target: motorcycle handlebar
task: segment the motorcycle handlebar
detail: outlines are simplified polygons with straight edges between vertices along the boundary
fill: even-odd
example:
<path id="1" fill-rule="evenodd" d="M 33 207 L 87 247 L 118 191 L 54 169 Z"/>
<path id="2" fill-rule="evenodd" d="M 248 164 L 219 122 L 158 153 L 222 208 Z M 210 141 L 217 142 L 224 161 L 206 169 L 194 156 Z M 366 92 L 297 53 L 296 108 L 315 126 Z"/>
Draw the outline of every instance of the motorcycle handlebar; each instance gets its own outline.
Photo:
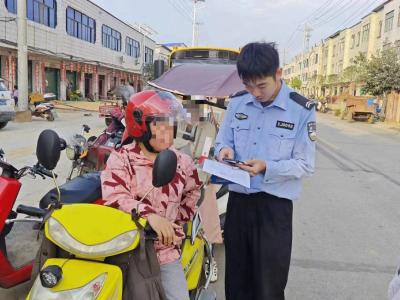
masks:
<path id="1" fill-rule="evenodd" d="M 35 207 L 32 207 L 24 205 L 18 205 L 17 210 L 16 208 L 17 213 L 21 213 L 26 215 L 35 217 L 42 218 L 47 214 L 47 210 Z"/>
<path id="2" fill-rule="evenodd" d="M 37 164 L 34 169 L 35 173 L 39 173 L 37 174 L 42 175 L 52 178 L 53 178 L 53 176 L 52 172 L 48 170 L 41 166 L 42 165 Z M 57 174 L 54 174 L 55 178 L 59 177 L 57 175 Z"/>

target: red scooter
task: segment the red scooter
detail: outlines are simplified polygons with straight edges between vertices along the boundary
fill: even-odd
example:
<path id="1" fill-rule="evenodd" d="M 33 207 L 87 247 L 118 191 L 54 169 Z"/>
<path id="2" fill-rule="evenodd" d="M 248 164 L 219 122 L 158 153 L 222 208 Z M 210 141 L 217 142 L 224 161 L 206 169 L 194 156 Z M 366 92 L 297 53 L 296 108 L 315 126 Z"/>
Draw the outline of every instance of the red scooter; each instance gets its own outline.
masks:
<path id="1" fill-rule="evenodd" d="M 30 279 L 32 265 L 29 263 L 21 267 L 17 268 L 10 263 L 7 253 L 6 237 L 12 230 L 14 223 L 19 222 L 38 222 L 40 219 L 16 219 L 18 210 L 15 212 L 13 208 L 21 187 L 20 179 L 25 176 L 29 175 L 35 178 L 35 177 L 39 176 L 43 178 L 48 177 L 53 178 L 52 173 L 47 170 L 38 164 L 32 167 L 26 166 L 19 170 L 5 161 L 4 153 L 0 148 L 0 233 L 0 288 L 9 288 L 19 284 Z M 38 216 L 39 208 L 37 212 L 32 212 L 32 215 Z"/>
<path id="2" fill-rule="evenodd" d="M 43 217 L 46 213 L 46 208 L 58 198 L 58 192 L 56 188 L 48 192 L 40 201 L 40 208 L 27 207 L 23 205 L 19 205 L 15 212 L 13 209 L 18 195 L 22 185 L 20 181 L 21 178 L 28 175 L 34 178 L 39 176 L 44 179 L 47 177 L 53 178 L 52 173 L 38 164 L 31 167 L 27 166 L 19 170 L 5 161 L 4 153 L 0 148 L 0 288 L 10 288 L 22 283 L 30 279 L 32 268 L 32 260 L 36 253 L 31 253 L 33 256 L 28 262 L 19 267 L 15 267 L 16 264 L 7 252 L 7 241 L 6 237 L 14 234 L 12 230 L 15 223 L 26 222 L 39 224 L 43 221 Z M 91 173 L 75 178 L 59 187 L 61 200 L 63 204 L 81 203 L 91 203 L 102 204 L 105 202 L 101 198 L 101 194 L 100 173 Z M 21 219 L 16 219 L 18 212 L 32 217 Z M 60 138 L 60 149 L 65 149 L 65 141 Z M 32 225 L 32 237 L 36 237 L 35 233 Z M 21 253 L 14 253 L 17 259 Z M 38 144 L 40 143 L 40 138 Z"/>

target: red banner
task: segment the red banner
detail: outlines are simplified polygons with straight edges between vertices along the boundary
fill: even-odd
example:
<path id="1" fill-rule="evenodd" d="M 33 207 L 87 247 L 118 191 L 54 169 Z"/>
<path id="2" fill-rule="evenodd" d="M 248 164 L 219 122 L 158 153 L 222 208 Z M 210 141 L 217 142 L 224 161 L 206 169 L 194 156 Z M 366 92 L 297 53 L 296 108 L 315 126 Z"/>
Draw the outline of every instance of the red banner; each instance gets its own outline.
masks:
<path id="1" fill-rule="evenodd" d="M 16 59 L 14 58 L 12 58 L 11 68 L 12 82 L 13 84 L 17 83 L 15 81 L 16 77 L 15 79 L 16 72 L 15 67 L 16 69 Z"/>
<path id="2" fill-rule="evenodd" d="M 45 66 L 45 64 L 44 61 L 41 65 L 42 69 L 42 91 L 44 94 L 47 90 L 46 77 Z"/>
<path id="3" fill-rule="evenodd" d="M 7 84 L 9 87 L 10 88 L 8 81 L 9 81 L 9 63 L 7 59 L 5 62 L 5 69 L 4 73 Z"/>
<path id="4" fill-rule="evenodd" d="M 62 61 L 60 65 L 60 77 L 61 81 L 65 81 L 66 77 L 66 66 L 64 61 Z"/>
<path id="5" fill-rule="evenodd" d="M 81 70 L 81 65 L 78 63 L 76 63 L 76 69 L 79 73 Z"/>
<path id="6" fill-rule="evenodd" d="M 35 63 L 35 91 L 39 91 L 40 87 L 40 63 Z"/>

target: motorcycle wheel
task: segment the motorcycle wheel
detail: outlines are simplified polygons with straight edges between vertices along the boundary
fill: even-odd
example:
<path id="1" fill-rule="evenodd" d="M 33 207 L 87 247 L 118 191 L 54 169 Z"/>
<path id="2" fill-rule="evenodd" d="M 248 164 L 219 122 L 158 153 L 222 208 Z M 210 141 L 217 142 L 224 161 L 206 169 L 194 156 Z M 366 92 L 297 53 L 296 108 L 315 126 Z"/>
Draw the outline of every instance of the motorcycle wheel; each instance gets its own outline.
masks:
<path id="1" fill-rule="evenodd" d="M 372 113 L 367 120 L 368 123 L 370 124 L 374 124 L 375 122 L 375 117 Z"/>
<path id="2" fill-rule="evenodd" d="M 8 123 L 9 122 L 0 122 L 0 129 L 3 129 Z"/>
<path id="3" fill-rule="evenodd" d="M 46 119 L 48 121 L 54 121 L 54 116 L 52 112 L 50 110 L 47 114 Z"/>

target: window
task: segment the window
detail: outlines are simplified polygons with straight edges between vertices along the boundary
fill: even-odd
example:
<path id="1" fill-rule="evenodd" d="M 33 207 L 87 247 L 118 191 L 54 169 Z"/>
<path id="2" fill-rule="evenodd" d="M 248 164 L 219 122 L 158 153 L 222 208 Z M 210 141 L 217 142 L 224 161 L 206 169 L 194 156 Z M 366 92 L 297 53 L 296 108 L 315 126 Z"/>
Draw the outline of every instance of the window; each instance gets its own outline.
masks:
<path id="1" fill-rule="evenodd" d="M 318 64 L 319 59 L 319 55 L 317 54 L 315 54 L 314 64 Z"/>
<path id="2" fill-rule="evenodd" d="M 361 32 L 358 32 L 357 35 L 356 47 L 358 47 L 360 44 L 360 40 Z"/>
<path id="3" fill-rule="evenodd" d="M 344 50 L 345 40 L 343 37 L 340 41 L 339 48 L 339 55 L 343 54 Z"/>
<path id="4" fill-rule="evenodd" d="M 336 53 L 336 45 L 334 45 L 333 48 L 333 55 L 331 56 L 335 57 Z"/>
<path id="5" fill-rule="evenodd" d="M 5 0 L 5 5 L 7 9 L 10 13 L 12 13 L 16 14 L 17 12 L 17 0 Z"/>
<path id="6" fill-rule="evenodd" d="M 137 41 L 128 37 L 126 37 L 126 54 L 135 58 L 139 58 L 140 56 L 140 43 Z"/>
<path id="7" fill-rule="evenodd" d="M 392 30 L 393 26 L 394 14 L 394 10 L 386 14 L 385 19 L 385 27 L 384 31 L 387 32 Z"/>
<path id="8" fill-rule="evenodd" d="M 153 62 L 153 53 L 154 51 L 152 49 L 145 47 L 145 64 L 152 64 Z"/>
<path id="9" fill-rule="evenodd" d="M 27 0 L 27 18 L 32 21 L 48 26 L 48 27 L 55 28 L 57 24 L 57 17 L 56 0 Z M 6 7 L 10 13 L 17 13 L 17 0 L 5 0 Z"/>
<path id="10" fill-rule="evenodd" d="M 353 49 L 355 45 L 355 35 L 354 33 L 351 37 L 351 49 Z"/>
<path id="11" fill-rule="evenodd" d="M 362 42 L 367 42 L 369 40 L 370 24 L 367 24 L 363 26 L 362 38 Z"/>
<path id="12" fill-rule="evenodd" d="M 103 24 L 102 29 L 102 45 L 105 47 L 115 51 L 121 51 L 121 33 Z"/>
<path id="13" fill-rule="evenodd" d="M 381 37 L 382 27 L 382 21 L 380 21 L 379 24 L 378 33 L 377 38 L 380 38 Z"/>
<path id="14" fill-rule="evenodd" d="M 66 14 L 66 30 L 69 35 L 80 39 L 88 42 L 95 43 L 96 39 L 96 24 L 95 20 L 70 7 L 67 7 Z"/>

